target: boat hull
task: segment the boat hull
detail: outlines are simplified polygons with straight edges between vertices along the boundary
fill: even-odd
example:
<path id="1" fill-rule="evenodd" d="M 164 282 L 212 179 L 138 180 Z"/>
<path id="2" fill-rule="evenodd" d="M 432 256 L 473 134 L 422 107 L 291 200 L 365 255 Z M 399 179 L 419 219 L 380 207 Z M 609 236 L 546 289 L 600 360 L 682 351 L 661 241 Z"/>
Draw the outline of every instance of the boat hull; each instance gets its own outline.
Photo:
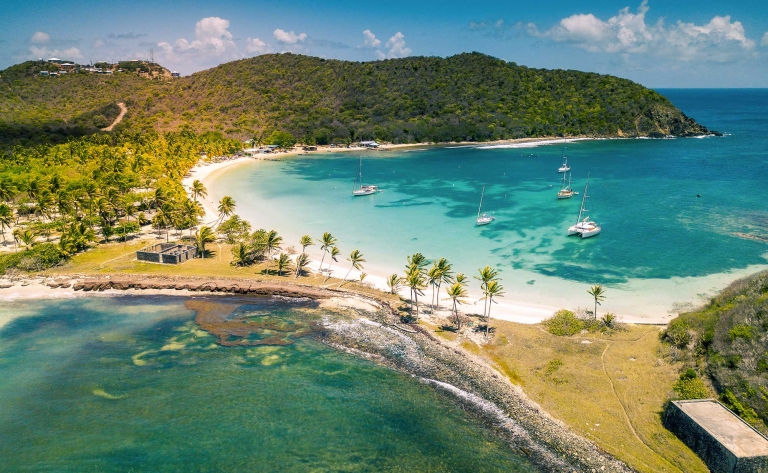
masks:
<path id="1" fill-rule="evenodd" d="M 581 234 L 581 238 L 588 238 L 599 234 L 601 230 L 601 227 L 596 227 L 596 228 L 586 231 L 582 231 Z"/>
<path id="2" fill-rule="evenodd" d="M 476 220 L 476 224 L 479 226 L 490 224 L 496 218 L 492 217 L 484 217 Z"/>

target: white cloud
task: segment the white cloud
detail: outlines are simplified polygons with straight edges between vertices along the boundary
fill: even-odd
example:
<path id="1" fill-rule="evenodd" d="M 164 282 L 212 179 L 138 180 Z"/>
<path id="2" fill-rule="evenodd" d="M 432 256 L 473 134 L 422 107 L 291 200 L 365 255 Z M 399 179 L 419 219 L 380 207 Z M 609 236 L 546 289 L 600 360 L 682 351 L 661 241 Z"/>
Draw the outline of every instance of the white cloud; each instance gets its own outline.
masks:
<path id="1" fill-rule="evenodd" d="M 405 46 L 405 41 L 404 36 L 401 32 L 397 32 L 396 34 L 389 39 L 385 46 L 385 47 L 390 49 L 389 50 L 386 55 L 386 56 L 390 58 L 405 57 L 410 55 L 412 51 L 411 49 Z"/>
<path id="2" fill-rule="evenodd" d="M 616 16 L 603 20 L 590 13 L 575 14 L 561 20 L 558 25 L 542 32 L 532 23 L 522 26 L 529 35 L 549 39 L 556 42 L 569 43 L 588 51 L 627 54 L 645 53 L 673 58 L 684 61 L 703 61 L 726 62 L 750 56 L 756 42 L 747 38 L 742 23 L 738 21 L 731 21 L 731 16 L 716 16 L 703 26 L 680 21 L 668 28 L 660 18 L 655 24 L 648 24 L 645 19 L 649 9 L 647 0 L 643 0 L 635 13 L 630 12 L 629 7 L 622 8 Z"/>
<path id="3" fill-rule="evenodd" d="M 363 33 L 364 39 L 364 43 L 358 47 L 362 48 L 373 49 L 378 48 L 381 44 L 381 40 L 377 39 L 375 35 L 369 30 L 365 30 Z"/>
<path id="4" fill-rule="evenodd" d="M 50 49 L 46 47 L 42 47 L 30 46 L 30 58 L 39 58 L 46 59 L 54 57 L 65 60 L 71 60 L 73 61 L 82 59 L 84 56 L 78 48 L 74 47 L 62 50 L 56 49 Z"/>
<path id="5" fill-rule="evenodd" d="M 763 36 L 761 40 L 761 46 L 768 46 L 768 32 L 766 32 Z"/>
<path id="6" fill-rule="evenodd" d="M 106 44 L 104 40 L 100 38 L 98 38 L 92 43 L 92 47 L 95 49 L 101 48 L 105 46 L 105 44 Z"/>
<path id="7" fill-rule="evenodd" d="M 276 29 L 273 33 L 276 40 L 282 43 L 287 44 L 295 44 L 304 41 L 307 37 L 306 33 L 302 33 L 298 35 L 293 32 L 294 31 L 287 32 L 281 29 Z"/>
<path id="8" fill-rule="evenodd" d="M 198 65 L 217 64 L 222 62 L 239 58 L 240 53 L 229 30 L 230 22 L 225 19 L 217 17 L 206 17 L 197 22 L 195 26 L 195 39 L 191 41 L 184 38 L 178 38 L 173 44 L 164 41 L 157 43 L 160 59 L 174 65 L 189 63 L 193 63 Z"/>
<path id="9" fill-rule="evenodd" d="M 246 52 L 257 55 L 262 54 L 268 53 L 270 51 L 270 47 L 266 43 L 262 41 L 258 38 L 252 38 L 248 37 L 246 43 Z"/>
<path id="10" fill-rule="evenodd" d="M 42 44 L 46 43 L 50 40 L 50 36 L 47 33 L 39 31 L 33 34 L 30 40 L 32 43 L 37 44 Z"/>

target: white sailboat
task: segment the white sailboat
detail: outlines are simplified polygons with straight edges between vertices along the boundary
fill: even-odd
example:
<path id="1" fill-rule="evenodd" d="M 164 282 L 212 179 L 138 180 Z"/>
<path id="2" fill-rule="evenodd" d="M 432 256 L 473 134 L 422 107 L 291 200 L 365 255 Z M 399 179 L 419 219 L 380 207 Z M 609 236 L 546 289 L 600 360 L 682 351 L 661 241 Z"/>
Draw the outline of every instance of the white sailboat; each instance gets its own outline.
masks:
<path id="1" fill-rule="evenodd" d="M 566 186 L 566 180 L 565 182 L 566 174 L 567 173 L 563 173 L 561 187 L 557 194 L 557 199 L 567 199 L 572 197 L 573 195 L 577 195 L 577 193 L 573 191 L 571 185 L 571 181 L 572 173 L 568 173 L 568 182 Z"/>
<path id="2" fill-rule="evenodd" d="M 362 196 L 374 194 L 379 192 L 378 186 L 374 185 L 362 185 L 362 156 L 360 156 L 358 173 L 356 179 L 355 186 L 352 192 L 353 196 Z"/>
<path id="3" fill-rule="evenodd" d="M 478 226 L 482 225 L 486 225 L 492 222 L 496 218 L 483 213 L 482 212 L 482 206 L 484 195 L 484 188 L 483 186 L 480 203 L 477 216 L 476 223 Z"/>
<path id="4" fill-rule="evenodd" d="M 564 144 L 563 149 L 562 156 L 563 162 L 561 166 L 559 167 L 558 172 L 560 173 L 564 173 L 569 172 L 570 168 L 567 163 L 567 158 L 564 153 L 566 148 Z"/>
<path id="5" fill-rule="evenodd" d="M 587 238 L 599 234 L 602 228 L 594 222 L 590 220 L 588 215 L 582 220 L 583 213 L 588 211 L 585 208 L 586 200 L 588 197 L 588 193 L 589 176 L 588 178 L 582 198 L 582 202 L 576 224 L 568 228 L 568 235 L 579 235 L 583 238 Z"/>

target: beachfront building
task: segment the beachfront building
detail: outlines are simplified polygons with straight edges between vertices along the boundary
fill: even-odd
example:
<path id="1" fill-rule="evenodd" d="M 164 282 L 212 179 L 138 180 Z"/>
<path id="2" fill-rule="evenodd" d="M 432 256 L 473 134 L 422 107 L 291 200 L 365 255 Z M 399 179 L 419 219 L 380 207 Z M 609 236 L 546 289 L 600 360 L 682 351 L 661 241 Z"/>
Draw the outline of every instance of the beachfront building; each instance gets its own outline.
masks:
<path id="1" fill-rule="evenodd" d="M 706 464 L 713 473 L 755 473 L 768 471 L 768 439 L 719 402 L 713 399 L 671 401 L 664 414 L 664 425 L 692 449 Z"/>
<path id="2" fill-rule="evenodd" d="M 197 249 L 195 246 L 170 243 L 160 243 L 145 248 L 141 250 L 137 251 L 137 260 L 142 261 L 167 264 L 179 264 L 196 257 Z"/>
<path id="3" fill-rule="evenodd" d="M 360 141 L 360 146 L 371 149 L 375 149 L 379 148 L 380 144 L 375 141 Z"/>

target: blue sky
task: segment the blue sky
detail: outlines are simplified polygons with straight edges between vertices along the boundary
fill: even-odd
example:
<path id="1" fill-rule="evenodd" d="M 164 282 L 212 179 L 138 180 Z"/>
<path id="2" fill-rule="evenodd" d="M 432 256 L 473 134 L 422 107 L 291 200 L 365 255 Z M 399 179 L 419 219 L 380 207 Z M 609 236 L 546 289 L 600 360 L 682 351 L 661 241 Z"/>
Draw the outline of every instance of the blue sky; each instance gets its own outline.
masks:
<path id="1" fill-rule="evenodd" d="M 618 75 L 652 87 L 768 87 L 768 1 L 717 2 L 712 0 L 684 1 L 657 0 L 539 1 L 476 2 L 393 0 L 382 3 L 293 0 L 266 2 L 236 0 L 169 2 L 140 0 L 126 1 L 5 0 L 0 5 L 4 26 L 0 33 L 0 69 L 27 59 L 54 56 L 83 63 L 147 58 L 152 47 L 156 61 L 185 75 L 233 60 L 271 52 L 292 52 L 331 58 L 362 61 L 413 55 L 447 56 L 474 50 L 531 67 L 573 69 Z"/>

